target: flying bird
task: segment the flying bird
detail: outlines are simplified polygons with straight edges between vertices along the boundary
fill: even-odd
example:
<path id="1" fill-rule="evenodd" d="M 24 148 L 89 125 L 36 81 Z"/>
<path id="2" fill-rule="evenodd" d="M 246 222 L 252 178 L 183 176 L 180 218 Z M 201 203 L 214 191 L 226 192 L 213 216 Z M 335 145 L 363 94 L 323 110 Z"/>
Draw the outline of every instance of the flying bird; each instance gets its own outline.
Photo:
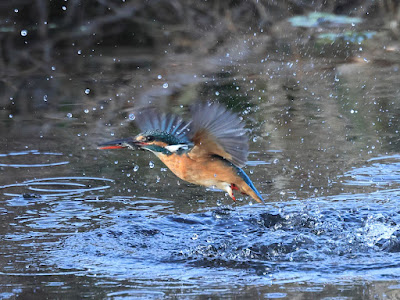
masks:
<path id="1" fill-rule="evenodd" d="M 99 145 L 99 149 L 112 149 L 127 148 L 132 150 L 139 149 L 147 150 L 153 153 L 178 177 L 187 182 L 208 187 L 214 187 L 226 191 L 232 199 L 237 201 L 232 191 L 236 190 L 251 197 L 258 202 L 264 203 L 263 199 L 246 173 L 241 168 L 246 164 L 248 153 L 248 139 L 244 125 L 239 117 L 218 103 L 197 103 L 191 107 L 191 119 L 187 122 L 177 115 L 163 112 L 153 107 L 148 107 L 140 109 L 135 112 L 135 121 L 142 132 L 133 137 L 107 142 Z"/>

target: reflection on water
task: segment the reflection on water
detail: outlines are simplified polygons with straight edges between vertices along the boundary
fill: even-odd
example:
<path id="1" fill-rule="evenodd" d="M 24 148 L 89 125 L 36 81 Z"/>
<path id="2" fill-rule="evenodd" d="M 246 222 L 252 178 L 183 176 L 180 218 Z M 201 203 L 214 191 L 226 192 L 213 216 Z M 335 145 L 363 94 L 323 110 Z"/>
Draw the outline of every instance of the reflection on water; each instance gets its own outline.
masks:
<path id="1" fill-rule="evenodd" d="M 126 297 L 160 298 L 164 296 L 189 295 L 289 298 L 301 295 L 305 298 L 334 297 L 398 297 L 400 235 L 399 202 L 400 166 L 398 128 L 400 112 L 397 65 L 347 64 L 338 59 L 300 57 L 267 50 L 269 54 L 262 53 L 243 62 L 212 57 L 193 63 L 180 56 L 181 64 L 154 65 L 150 69 L 138 70 L 133 79 L 131 72 L 103 75 L 97 72 L 93 80 L 53 78 L 68 87 L 61 102 L 55 102 L 52 110 L 35 106 L 36 120 L 26 111 L 2 118 L 0 131 L 5 141 L 0 144 L 0 231 L 3 237 L 0 249 L 0 298 L 35 295 L 39 298 Z M 97 144 L 112 137 L 130 136 L 138 131 L 128 122 L 132 104 L 155 100 L 180 114 L 194 98 L 216 99 L 242 116 L 249 130 L 251 152 L 245 170 L 268 201 L 267 205 L 253 204 L 244 196 L 235 204 L 222 193 L 183 183 L 147 152 L 101 152 L 96 150 Z"/>
<path id="2" fill-rule="evenodd" d="M 386 188 L 398 183 L 400 178 L 400 155 L 395 155 L 391 156 L 386 156 L 373 158 L 368 160 L 370 164 L 361 168 L 356 168 L 347 172 L 343 175 L 346 177 L 352 178 L 344 181 L 343 184 L 353 185 L 374 186 L 376 187 L 383 186 Z M 388 164 L 388 160 L 390 163 Z"/>

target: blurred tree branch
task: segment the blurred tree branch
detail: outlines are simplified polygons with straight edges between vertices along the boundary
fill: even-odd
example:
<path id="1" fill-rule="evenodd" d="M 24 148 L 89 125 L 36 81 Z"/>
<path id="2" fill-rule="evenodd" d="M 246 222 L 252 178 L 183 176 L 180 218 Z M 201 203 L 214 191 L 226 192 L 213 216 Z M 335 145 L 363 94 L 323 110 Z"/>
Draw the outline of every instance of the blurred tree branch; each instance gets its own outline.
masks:
<path id="1" fill-rule="evenodd" d="M 187 0 L 71 0 L 67 2 L 46 0 L 15 0 L 0 2 L 0 64 L 3 74 L 9 74 L 7 67 L 17 70 L 28 70 L 32 68 L 47 70 L 50 63 L 55 60 L 73 61 L 78 49 L 84 51 L 103 46 L 127 46 L 137 48 L 159 48 L 169 44 L 177 51 L 198 51 L 203 52 L 212 51 L 223 43 L 231 35 L 262 30 L 267 34 L 271 25 L 295 14 L 303 14 L 315 10 L 336 13 L 363 16 L 372 11 L 387 16 L 392 27 L 397 33 L 400 12 L 398 1 L 394 0 L 375 1 L 371 0 L 336 0 L 332 1 L 318 0 L 313 1 L 297 0 L 219 0 L 211 1 Z"/>

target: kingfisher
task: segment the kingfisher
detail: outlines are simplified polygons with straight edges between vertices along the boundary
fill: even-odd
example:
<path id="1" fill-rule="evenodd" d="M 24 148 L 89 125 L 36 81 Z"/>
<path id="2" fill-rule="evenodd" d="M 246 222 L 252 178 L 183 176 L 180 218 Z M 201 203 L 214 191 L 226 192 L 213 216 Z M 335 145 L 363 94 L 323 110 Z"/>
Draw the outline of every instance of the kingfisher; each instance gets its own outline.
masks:
<path id="1" fill-rule="evenodd" d="M 265 203 L 262 197 L 248 176 L 242 169 L 247 160 L 248 152 L 248 140 L 242 120 L 235 114 L 219 103 L 203 103 L 199 102 L 191 106 L 190 112 L 191 116 L 190 120 L 186 121 L 178 115 L 161 111 L 155 107 L 145 107 L 134 112 L 135 121 L 142 132 L 136 136 L 104 143 L 99 145 L 99 149 L 114 149 L 127 148 L 133 150 L 140 149 L 147 150 L 153 153 L 179 178 L 190 183 L 208 187 L 215 187 L 224 191 L 235 201 L 234 190 L 249 196 L 258 202 Z"/>

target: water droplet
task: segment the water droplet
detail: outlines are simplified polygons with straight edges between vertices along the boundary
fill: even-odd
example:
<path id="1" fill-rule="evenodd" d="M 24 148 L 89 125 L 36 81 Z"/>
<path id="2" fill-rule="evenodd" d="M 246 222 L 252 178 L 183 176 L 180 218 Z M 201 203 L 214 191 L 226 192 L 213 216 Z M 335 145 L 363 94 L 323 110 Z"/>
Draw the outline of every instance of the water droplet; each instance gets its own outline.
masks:
<path id="1" fill-rule="evenodd" d="M 83 51 L 79 50 L 77 51 L 78 55 L 81 55 L 83 53 L 81 52 Z"/>
<path id="2" fill-rule="evenodd" d="M 162 75 L 158 75 L 157 77 L 158 79 L 162 79 Z"/>
<path id="3" fill-rule="evenodd" d="M 62 10 L 65 10 L 63 11 L 67 10 L 67 7 L 66 6 L 62 6 Z"/>
<path id="4" fill-rule="evenodd" d="M 139 170 L 139 166 L 137 165 L 135 165 L 133 169 L 134 172 L 137 172 Z"/>
<path id="5" fill-rule="evenodd" d="M 73 114 L 72 116 L 72 113 L 67 113 L 66 117 L 67 115 L 67 118 L 72 118 Z"/>
<path id="6" fill-rule="evenodd" d="M 129 120 L 133 120 L 131 121 L 135 120 L 135 114 L 134 113 L 130 113 L 129 116 Z"/>
<path id="7" fill-rule="evenodd" d="M 154 168 L 154 163 L 155 162 L 151 161 L 149 162 L 149 166 L 151 169 Z"/>
<path id="8" fill-rule="evenodd" d="M 198 239 L 198 235 L 196 233 L 194 234 L 193 235 L 191 239 L 193 240 L 197 240 Z"/>
<path id="9" fill-rule="evenodd" d="M 85 90 L 85 94 L 87 94 L 87 96 L 90 92 L 90 89 L 88 88 L 86 89 Z"/>
<path id="10" fill-rule="evenodd" d="M 164 87 L 165 89 L 168 88 L 169 84 L 168 86 L 168 83 L 164 83 L 163 85 L 163 89 Z"/>
<path id="11" fill-rule="evenodd" d="M 27 36 L 28 32 L 27 30 L 21 30 L 20 34 L 22 35 L 20 36 L 25 36 L 23 37 Z"/>
<path id="12" fill-rule="evenodd" d="M 219 96 L 220 94 L 217 90 L 215 93 L 216 96 Z"/>
<path id="13" fill-rule="evenodd" d="M 160 181 L 160 177 L 158 176 L 156 176 L 156 182 L 159 183 Z"/>
<path id="14" fill-rule="evenodd" d="M 49 100 L 47 98 L 49 97 L 46 95 L 43 96 L 43 101 L 46 102 Z"/>
<path id="15" fill-rule="evenodd" d="M 12 119 L 13 117 L 13 115 L 11 114 L 9 114 L 9 118 Z"/>
<path id="16" fill-rule="evenodd" d="M 14 8 L 14 12 L 17 13 L 20 11 L 16 8 L 15 10 Z"/>
<path id="17" fill-rule="evenodd" d="M 85 109 L 84 111 L 87 115 L 89 113 L 89 109 Z"/>
<path id="18" fill-rule="evenodd" d="M 114 161 L 114 164 L 118 164 L 118 161 Z"/>

